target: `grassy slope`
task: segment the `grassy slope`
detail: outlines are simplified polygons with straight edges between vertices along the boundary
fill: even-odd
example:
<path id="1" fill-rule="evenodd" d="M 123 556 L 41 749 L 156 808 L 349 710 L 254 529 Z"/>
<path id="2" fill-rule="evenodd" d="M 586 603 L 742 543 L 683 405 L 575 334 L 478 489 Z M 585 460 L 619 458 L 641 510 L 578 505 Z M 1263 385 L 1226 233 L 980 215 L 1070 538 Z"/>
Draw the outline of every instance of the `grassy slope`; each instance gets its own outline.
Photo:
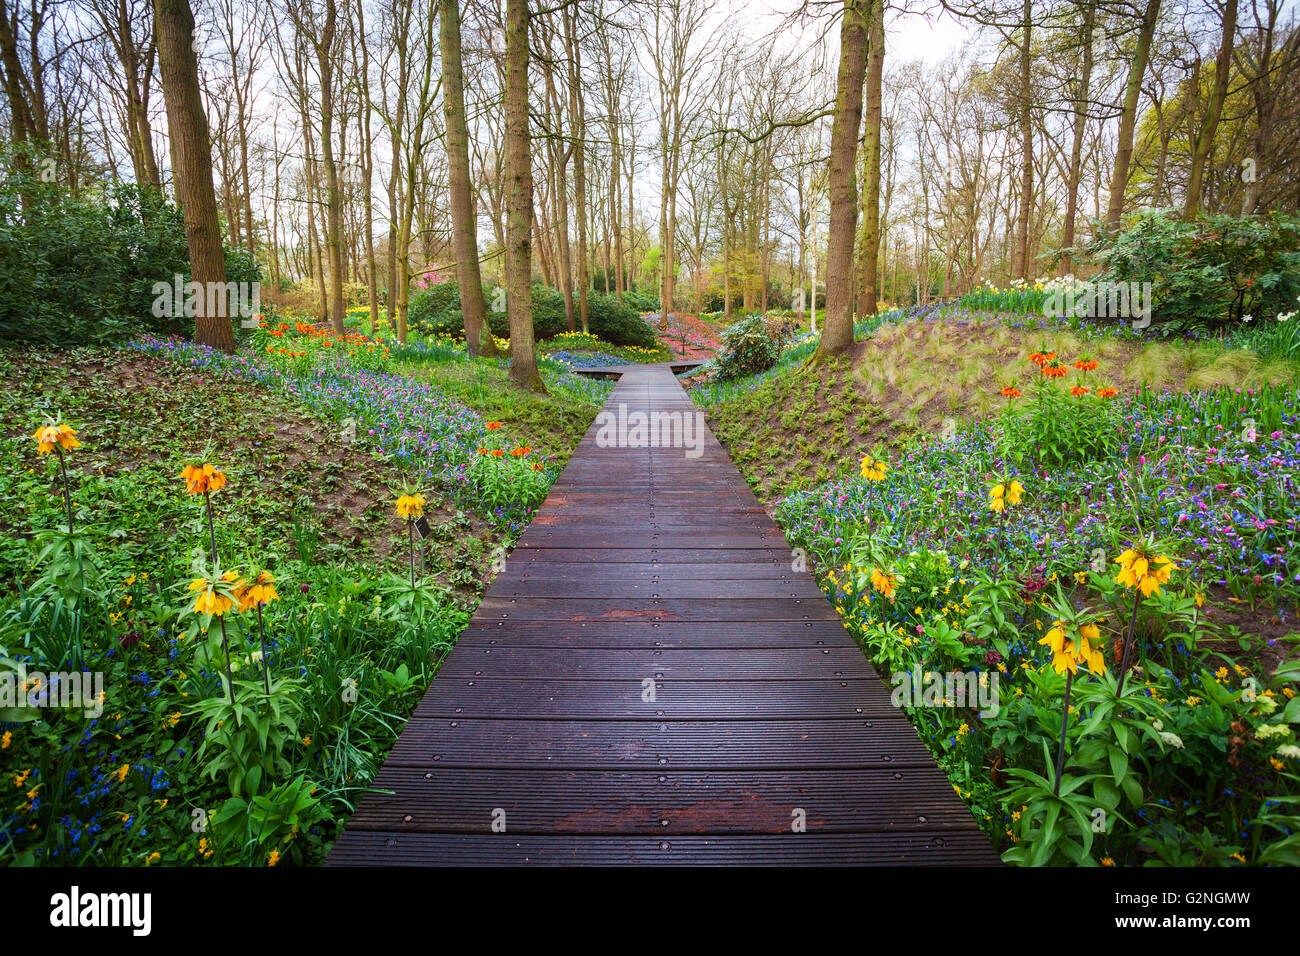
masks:
<path id="1" fill-rule="evenodd" d="M 1147 383 L 1156 388 L 1204 387 L 1219 383 L 1240 387 L 1286 380 L 1292 369 L 1284 362 L 1263 363 L 1249 351 L 1226 352 L 1212 345 L 1141 344 L 1110 339 L 1083 341 L 1073 334 L 1030 332 L 996 323 L 975 321 L 965 325 L 949 322 L 888 324 L 844 355 L 816 369 L 794 363 L 748 387 L 743 384 L 707 409 L 711 426 L 757 494 L 769 504 L 786 494 L 856 471 L 860 457 L 870 451 L 884 456 L 921 434 L 940 434 L 948 420 L 957 427 L 995 412 L 1005 401 L 997 390 L 1015 380 L 1023 388 L 1035 370 L 1027 357 L 1045 345 L 1070 362 L 1087 353 L 1101 364 L 1088 381 L 1129 389 Z"/>

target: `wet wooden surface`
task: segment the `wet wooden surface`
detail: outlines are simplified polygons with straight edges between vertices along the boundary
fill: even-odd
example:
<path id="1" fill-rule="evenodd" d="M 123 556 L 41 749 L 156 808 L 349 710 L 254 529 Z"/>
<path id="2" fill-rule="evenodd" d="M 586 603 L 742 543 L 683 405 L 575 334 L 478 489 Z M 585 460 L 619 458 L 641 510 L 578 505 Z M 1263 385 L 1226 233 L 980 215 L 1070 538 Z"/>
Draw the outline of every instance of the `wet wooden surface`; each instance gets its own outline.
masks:
<path id="1" fill-rule="evenodd" d="M 401 734 L 367 795 L 330 854 L 329 865 L 659 864 L 752 865 L 992 865 L 996 855 L 879 678 L 722 449 L 667 365 L 624 367 L 604 410 L 629 424 L 624 443 L 611 445 L 597 418 Z M 679 445 L 636 447 L 635 412 L 658 416 Z"/>

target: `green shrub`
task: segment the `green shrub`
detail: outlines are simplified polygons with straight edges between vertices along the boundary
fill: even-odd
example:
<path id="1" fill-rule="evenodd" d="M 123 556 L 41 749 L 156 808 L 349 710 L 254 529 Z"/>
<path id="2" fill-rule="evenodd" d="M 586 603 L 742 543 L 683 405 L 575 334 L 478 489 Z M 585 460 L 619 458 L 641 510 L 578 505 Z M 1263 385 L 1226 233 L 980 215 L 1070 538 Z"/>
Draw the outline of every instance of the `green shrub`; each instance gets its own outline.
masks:
<path id="1" fill-rule="evenodd" d="M 653 333 L 632 306 L 618 301 L 616 297 L 595 293 L 588 297 L 588 316 L 590 332 L 613 344 L 654 348 L 656 343 Z M 432 286 L 412 297 L 408 313 L 408 323 L 412 329 L 423 334 L 463 336 L 463 318 L 461 313 L 458 285 L 454 280 Z M 534 335 L 538 339 L 551 338 L 568 329 L 563 292 L 540 284 L 531 286 Z M 504 338 L 509 337 L 509 321 L 506 312 L 488 311 L 487 318 L 492 334 Z M 494 290 L 485 289 L 485 297 L 490 309 Z M 575 299 L 575 327 L 579 324 L 576 318 L 577 304 Z"/>
<path id="2" fill-rule="evenodd" d="M 1249 316 L 1260 322 L 1294 309 L 1300 289 L 1300 219 L 1275 212 L 1265 217 L 1200 216 L 1188 222 L 1174 217 L 1161 210 L 1141 216 L 1128 229 L 1111 236 L 1101 230 L 1089 254 L 1104 266 L 1097 282 L 1151 282 L 1154 319 L 1166 334 L 1217 328 Z"/>
<path id="3" fill-rule="evenodd" d="M 0 150 L 0 341 L 20 341 L 61 345 L 105 341 L 140 332 L 193 334 L 193 318 L 153 315 L 154 283 L 191 280 L 183 220 L 179 208 L 148 186 L 120 185 L 110 188 L 94 187 L 74 196 L 56 179 L 47 182 L 40 174 L 46 159 L 30 148 L 10 146 Z M 227 281 L 259 282 L 261 273 L 254 259 L 242 250 L 226 250 Z"/>
<path id="4" fill-rule="evenodd" d="M 717 358 L 719 381 L 726 381 L 760 373 L 775 367 L 782 351 L 782 342 L 770 334 L 762 315 L 755 314 L 734 323 L 723 330 L 722 337 L 723 348 Z"/>

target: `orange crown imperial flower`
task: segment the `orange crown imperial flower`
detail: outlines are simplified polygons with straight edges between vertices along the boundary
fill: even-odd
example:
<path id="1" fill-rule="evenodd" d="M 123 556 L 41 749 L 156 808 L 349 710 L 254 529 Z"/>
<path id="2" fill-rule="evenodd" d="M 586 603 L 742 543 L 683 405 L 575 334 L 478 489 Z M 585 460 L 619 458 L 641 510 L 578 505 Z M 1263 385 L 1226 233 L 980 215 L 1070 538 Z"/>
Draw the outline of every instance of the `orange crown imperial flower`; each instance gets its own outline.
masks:
<path id="1" fill-rule="evenodd" d="M 1070 389 L 1070 394 L 1076 396 L 1081 396 L 1090 393 L 1090 388 L 1083 386 L 1075 386 Z"/>
<path id="2" fill-rule="evenodd" d="M 1099 397 L 1106 398 L 1112 398 L 1118 395 L 1119 393 L 1117 389 L 1111 387 L 1099 388 L 1096 393 Z"/>
<path id="3" fill-rule="evenodd" d="M 1099 367 L 1098 362 L 1090 358 L 1085 356 L 1074 363 L 1074 367 L 1081 371 L 1090 371 L 1095 370 Z"/>
<path id="4" fill-rule="evenodd" d="M 65 451 L 69 451 L 82 445 L 77 439 L 75 430 L 62 422 L 41 427 L 31 437 L 38 443 L 38 454 L 49 454 L 57 446 Z"/>
<path id="5" fill-rule="evenodd" d="M 878 568 L 874 568 L 871 574 L 871 582 L 873 588 L 887 598 L 892 596 L 896 588 L 896 576 L 887 574 L 882 571 Z"/>
<path id="6" fill-rule="evenodd" d="M 191 495 L 217 491 L 225 486 L 227 480 L 224 473 L 216 470 L 210 463 L 201 465 L 188 465 L 181 471 L 181 476 L 186 482 L 186 492 Z"/>
<path id="7" fill-rule="evenodd" d="M 1016 398 L 1021 397 L 1022 393 L 1020 390 L 1013 385 L 1004 386 L 1000 391 L 1001 395 L 1008 398 Z"/>
<path id="8" fill-rule="evenodd" d="M 1065 376 L 1068 369 L 1052 359 L 1049 363 L 1042 366 L 1042 373 L 1045 377 L 1052 378 L 1060 378 Z"/>
<path id="9" fill-rule="evenodd" d="M 502 427 L 502 422 L 498 421 L 493 421 L 486 423 L 486 428 L 493 431 L 498 429 Z"/>

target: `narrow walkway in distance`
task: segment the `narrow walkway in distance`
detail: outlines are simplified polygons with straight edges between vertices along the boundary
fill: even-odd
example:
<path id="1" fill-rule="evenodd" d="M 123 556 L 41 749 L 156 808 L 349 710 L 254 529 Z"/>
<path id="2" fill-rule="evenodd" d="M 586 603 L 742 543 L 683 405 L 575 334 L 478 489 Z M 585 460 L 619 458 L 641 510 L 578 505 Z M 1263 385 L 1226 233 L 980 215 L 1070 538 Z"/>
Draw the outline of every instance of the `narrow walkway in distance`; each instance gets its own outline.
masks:
<path id="1" fill-rule="evenodd" d="M 995 852 L 808 573 L 794 570 L 791 549 L 700 417 L 699 448 L 600 446 L 601 417 L 590 428 L 405 728 L 379 774 L 365 797 L 329 856 L 329 865 L 580 864 L 998 864 Z M 635 437 L 636 412 L 696 417 L 696 408 L 666 365 L 627 367 L 605 406 Z"/>

